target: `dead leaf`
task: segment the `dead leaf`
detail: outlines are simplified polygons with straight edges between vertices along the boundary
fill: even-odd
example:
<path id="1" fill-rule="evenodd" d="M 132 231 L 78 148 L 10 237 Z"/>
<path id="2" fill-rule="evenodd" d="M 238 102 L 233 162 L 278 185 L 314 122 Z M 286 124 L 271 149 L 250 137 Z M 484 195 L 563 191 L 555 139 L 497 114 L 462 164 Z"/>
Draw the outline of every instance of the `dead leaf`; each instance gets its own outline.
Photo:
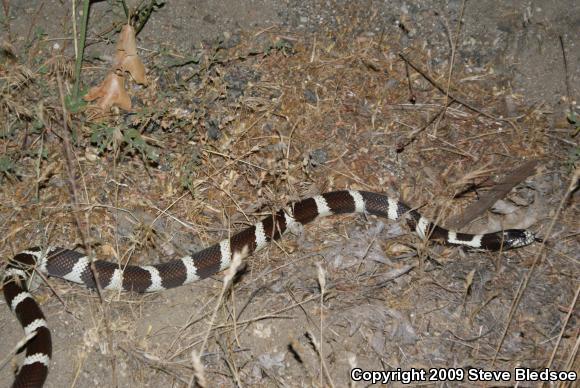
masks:
<path id="1" fill-rule="evenodd" d="M 474 276 L 475 274 L 475 270 L 471 270 L 466 277 L 466 282 L 465 287 L 466 293 L 470 291 L 469 290 L 471 286 L 473 283 Z"/>
<path id="2" fill-rule="evenodd" d="M 145 68 L 138 55 L 134 28 L 130 25 L 125 25 L 122 29 L 116 48 L 115 60 L 113 68 L 124 72 L 129 72 L 133 79 L 138 83 L 146 86 L 148 83 L 145 73 Z"/>
<path id="3" fill-rule="evenodd" d="M 122 28 L 116 48 L 117 51 L 124 51 L 128 55 L 137 55 L 135 32 L 134 28 L 131 25 L 127 24 L 122 27 Z"/>
<path id="4" fill-rule="evenodd" d="M 146 70 L 143 64 L 138 56 L 124 56 L 118 51 L 117 56 L 119 60 L 116 63 L 115 68 L 124 72 L 128 72 L 136 83 L 140 84 L 145 85 L 149 84 L 145 74 Z"/>
<path id="5" fill-rule="evenodd" d="M 108 110 L 113 106 L 117 106 L 124 110 L 131 111 L 131 100 L 124 87 L 124 77 L 119 75 L 114 72 L 110 72 L 102 83 L 95 87 L 91 88 L 84 98 L 87 101 L 99 100 L 97 105 L 103 110 Z"/>
<path id="6" fill-rule="evenodd" d="M 387 246 L 386 251 L 387 256 L 392 257 L 396 257 L 407 254 L 414 251 L 412 249 L 406 245 L 399 243 L 392 243 Z"/>

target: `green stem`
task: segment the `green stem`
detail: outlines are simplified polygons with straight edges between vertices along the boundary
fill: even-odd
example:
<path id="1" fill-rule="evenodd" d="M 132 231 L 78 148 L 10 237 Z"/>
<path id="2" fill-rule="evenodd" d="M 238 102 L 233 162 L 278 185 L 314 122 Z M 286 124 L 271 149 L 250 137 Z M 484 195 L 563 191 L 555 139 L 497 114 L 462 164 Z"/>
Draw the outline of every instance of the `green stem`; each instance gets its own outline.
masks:
<path id="1" fill-rule="evenodd" d="M 75 80 L 73 92 L 73 100 L 77 100 L 79 95 L 80 83 L 80 75 L 82 66 L 82 62 L 84 55 L 84 51 L 86 39 L 86 34 L 88 22 L 88 18 L 90 5 L 90 0 L 83 0 L 83 17 L 81 27 L 79 45 L 77 49 L 77 54 L 75 66 Z"/>
<path id="2" fill-rule="evenodd" d="M 140 17 L 140 24 L 137 26 L 136 31 L 136 35 L 138 35 L 141 30 L 144 26 L 147 21 L 150 17 L 153 11 L 154 5 L 155 7 L 156 2 L 155 0 L 151 0 L 147 7 L 146 8 L 143 17 Z M 137 16 L 140 12 L 140 9 L 136 12 Z"/>

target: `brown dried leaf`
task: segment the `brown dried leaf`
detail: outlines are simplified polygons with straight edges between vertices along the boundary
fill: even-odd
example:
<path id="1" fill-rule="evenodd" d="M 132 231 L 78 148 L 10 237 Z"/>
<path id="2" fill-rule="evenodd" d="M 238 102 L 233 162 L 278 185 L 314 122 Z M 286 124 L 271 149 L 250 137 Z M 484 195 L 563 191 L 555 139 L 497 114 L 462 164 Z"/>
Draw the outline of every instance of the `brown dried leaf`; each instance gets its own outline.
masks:
<path id="1" fill-rule="evenodd" d="M 148 84 L 145 73 L 145 68 L 138 55 L 137 54 L 137 49 L 135 35 L 135 31 L 133 27 L 127 24 L 122 29 L 116 48 L 115 61 L 113 67 L 114 69 L 129 72 L 134 80 L 138 83 L 144 85 Z"/>
<path id="2" fill-rule="evenodd" d="M 138 56 L 125 56 L 123 52 L 118 51 L 116 55 L 115 69 L 120 70 L 124 72 L 128 72 L 136 82 L 143 85 L 147 85 L 148 81 L 145 74 L 146 70 L 143 64 Z"/>
<path id="3" fill-rule="evenodd" d="M 134 28 L 131 25 L 127 24 L 122 27 L 122 28 L 116 48 L 117 51 L 123 51 L 127 55 L 137 55 L 135 32 Z"/>
<path id="4" fill-rule="evenodd" d="M 95 87 L 91 88 L 84 98 L 87 101 L 99 100 L 97 105 L 103 110 L 108 110 L 113 106 L 117 106 L 124 110 L 131 111 L 131 100 L 124 87 L 124 77 L 120 76 L 113 72 L 110 72 L 102 83 Z"/>

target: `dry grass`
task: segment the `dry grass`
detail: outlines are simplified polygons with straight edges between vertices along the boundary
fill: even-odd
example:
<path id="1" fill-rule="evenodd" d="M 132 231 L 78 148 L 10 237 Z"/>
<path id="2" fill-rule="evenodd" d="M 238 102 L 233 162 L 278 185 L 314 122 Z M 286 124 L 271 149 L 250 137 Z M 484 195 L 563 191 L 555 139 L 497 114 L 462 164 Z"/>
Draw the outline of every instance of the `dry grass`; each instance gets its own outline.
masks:
<path id="1" fill-rule="evenodd" d="M 442 223 L 476 198 L 478 190 L 493 190 L 495 183 L 523 160 L 538 159 L 543 163 L 532 188 L 521 186 L 509 196 L 521 206 L 516 216 L 493 224 L 508 228 L 531 222 L 551 243 L 495 256 L 427 245 L 397 226 L 380 226 L 362 217 L 324 220 L 269 248 L 249 261 L 232 284 L 221 275 L 193 286 L 154 295 L 105 294 L 102 303 L 91 293 L 59 281 L 49 280 L 67 309 L 43 287 L 38 293 L 55 334 L 55 363 L 48 382 L 54 386 L 98 384 L 201 386 L 287 385 L 344 386 L 350 383 L 348 372 L 354 365 L 368 369 L 458 366 L 509 369 L 515 366 L 572 368 L 578 334 L 574 301 L 578 277 L 577 204 L 564 201 L 563 183 L 570 175 L 562 149 L 544 136 L 545 121 L 536 109 L 515 118 L 499 118 L 508 91 L 489 92 L 494 76 L 486 71 L 473 83 L 459 66 L 453 73 L 434 68 L 422 75 L 405 67 L 396 44 L 375 38 L 325 40 L 273 29 L 242 37 L 241 43 L 213 63 L 209 47 L 201 64 L 178 68 L 188 82 L 180 86 L 162 54 L 151 55 L 149 66 L 159 70 L 156 85 L 135 91 L 141 105 L 129 120 L 113 116 L 105 125 L 124 133 L 130 120 L 162 157 L 154 166 L 140 153 L 118 144 L 102 153 L 88 140 L 96 127 L 80 114 L 67 116 L 63 126 L 56 75 L 66 73 L 67 64 L 56 56 L 45 59 L 52 70 L 41 74 L 17 64 L 4 64 L 1 110 L 4 134 L 0 146 L 16 165 L 1 177 L 0 255 L 4 260 L 29 244 L 74 246 L 83 243 L 97 257 L 111 257 L 122 265 L 147 262 L 209 246 L 291 201 L 327 190 L 349 188 L 395 193 Z M 67 178 L 60 137 L 67 125 L 81 136 L 70 146 L 72 178 Z M 2 314 L 0 337 L 13 337 L 18 329 L 12 317 Z M 419 49 L 404 55 L 417 68 L 431 59 Z M 254 54 L 262 41 L 293 49 Z M 240 97 L 227 96 L 235 80 L 245 84 Z M 78 189 L 75 200 L 68 189 L 72 179 Z M 489 220 L 471 225 L 473 230 L 482 230 Z M 4 368 L 0 381 L 7 382 L 10 374 Z M 408 103 L 410 89 L 418 103 Z M 386 239 L 398 234 L 396 246 Z M 445 85 L 443 94 L 432 84 Z M 554 198 L 541 198 L 548 191 Z"/>

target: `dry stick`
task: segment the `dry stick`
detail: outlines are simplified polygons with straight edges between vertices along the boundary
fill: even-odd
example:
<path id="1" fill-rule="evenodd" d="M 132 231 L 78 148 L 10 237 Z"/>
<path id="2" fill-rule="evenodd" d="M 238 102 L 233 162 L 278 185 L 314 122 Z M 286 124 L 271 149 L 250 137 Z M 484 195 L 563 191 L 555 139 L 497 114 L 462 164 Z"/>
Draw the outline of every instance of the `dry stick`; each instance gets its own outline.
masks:
<path id="1" fill-rule="evenodd" d="M 576 340 L 571 356 L 574 359 L 568 359 L 569 363 L 567 364 L 566 365 L 566 370 L 573 370 L 578 371 L 578 364 L 577 362 L 575 366 L 574 363 L 575 359 L 576 361 L 576 357 L 580 348 L 580 336 L 577 335 Z M 557 386 L 559 388 L 573 387 L 573 383 L 568 382 L 570 381 L 561 380 Z"/>
<path id="2" fill-rule="evenodd" d="M 63 114 L 63 128 L 64 130 L 61 137 L 63 140 L 63 151 L 68 178 L 68 182 L 70 187 L 73 198 L 72 206 L 73 210 L 72 214 L 80 234 L 84 246 L 90 250 L 87 237 L 87 232 L 82 226 L 81 222 L 78 216 L 80 212 L 78 192 L 75 182 L 73 165 L 72 161 L 71 146 L 67 121 L 68 113 L 64 98 L 64 92 L 60 72 L 57 72 L 57 80 Z M 102 303 L 102 291 L 98 284 L 100 282 L 96 281 L 97 287 L 98 295 Z M 94 267 L 92 264 L 90 269 L 94 271 Z M 96 280 L 96 273 L 92 273 L 95 277 Z"/>
<path id="3" fill-rule="evenodd" d="M 564 43 L 562 35 L 560 35 L 559 38 L 560 43 L 562 52 L 563 60 L 564 71 L 567 94 L 568 101 L 569 105 L 570 114 L 572 114 L 573 110 L 573 106 L 572 101 L 570 84 L 569 79 L 569 74 L 566 53 Z"/>
<path id="4" fill-rule="evenodd" d="M 266 314 L 253 318 L 241 321 L 237 321 L 237 325 L 241 326 L 246 325 L 263 320 L 270 319 L 291 319 L 293 316 L 277 315 L 284 312 L 298 307 L 302 308 L 303 305 L 319 298 L 318 296 L 313 296 L 300 302 L 296 302 L 289 306 L 287 306 L 272 313 Z M 187 350 L 203 341 L 204 340 L 198 340 L 180 351 L 172 356 L 172 359 L 182 354 L 186 350 Z M 227 328 L 233 324 L 219 324 L 214 327 L 214 329 L 227 329 L 219 334 L 225 334 L 225 333 L 234 330 Z M 210 338 L 216 335 L 209 335 Z"/>
<path id="5" fill-rule="evenodd" d="M 574 363 L 577 359 L 578 352 L 580 348 L 580 336 L 578 335 L 578 331 L 576 331 L 576 341 L 573 348 L 563 369 L 568 370 L 578 370 L 578 368 L 574 369 Z M 565 386 L 563 380 L 560 386 Z"/>
<path id="6" fill-rule="evenodd" d="M 38 153 L 37 160 L 35 164 L 36 179 L 35 186 L 35 196 L 37 201 L 39 200 L 40 190 L 40 186 L 41 182 L 40 177 L 41 176 L 40 169 L 42 161 L 42 153 L 44 146 L 44 131 L 42 135 L 40 138 L 40 145 Z"/>
<path id="7" fill-rule="evenodd" d="M 563 323 L 562 322 L 562 327 L 552 353 L 548 362 L 545 368 L 551 368 L 553 362 L 558 348 L 566 328 L 571 317 L 575 311 L 574 308 L 578 299 L 580 292 L 580 285 L 576 288 L 576 292 L 573 300 L 570 304 L 568 313 Z"/>
<path id="8" fill-rule="evenodd" d="M 455 100 L 452 99 L 451 101 L 448 101 L 446 105 L 441 109 L 422 127 L 415 130 L 408 135 L 406 140 L 396 145 L 396 152 L 399 153 L 403 151 L 409 145 L 416 140 L 418 135 L 425 130 L 439 117 L 440 117 Z"/>
<path id="9" fill-rule="evenodd" d="M 446 226 L 451 229 L 460 229 L 484 213 L 488 209 L 498 200 L 505 197 L 515 186 L 523 181 L 528 177 L 534 174 L 539 160 L 532 160 L 523 164 L 505 178 L 502 182 L 498 183 L 488 192 L 481 194 L 479 200 L 471 204 L 464 210 L 460 216 L 453 217 L 447 221 Z"/>
<path id="10" fill-rule="evenodd" d="M 200 316 L 199 315 L 203 311 L 207 311 L 207 307 L 212 301 L 213 303 L 213 298 L 209 298 L 209 300 L 205 302 L 203 306 L 196 311 L 191 312 L 191 313 L 183 325 L 180 327 L 178 329 L 166 352 L 165 358 L 172 360 L 180 354 L 179 349 L 175 351 L 171 354 L 168 352 L 172 351 L 175 346 L 177 341 L 181 338 L 186 329 L 197 322 L 205 318 L 209 313 L 206 313 Z"/>
<path id="11" fill-rule="evenodd" d="M 448 147 L 450 148 L 442 147 L 437 147 L 434 149 L 439 149 L 443 150 L 463 156 L 469 158 L 474 162 L 478 162 L 478 158 L 474 155 L 443 139 L 439 137 L 434 134 L 428 134 L 427 136 L 442 143 Z"/>
<path id="12" fill-rule="evenodd" d="M 223 171 L 227 169 L 232 165 L 239 162 L 239 163 L 243 163 L 251 165 L 253 167 L 259 168 L 265 170 L 267 170 L 263 168 L 258 166 L 253 165 L 248 162 L 243 161 L 242 159 L 256 152 L 255 150 L 251 149 L 251 150 L 240 156 L 235 158 L 230 156 L 224 155 L 214 152 L 209 152 L 209 150 L 205 150 L 209 153 L 213 153 L 218 155 L 220 156 L 227 157 L 231 160 L 218 170 L 214 172 L 210 175 L 209 173 L 208 176 L 211 177 L 215 176 L 219 174 Z"/>
<path id="13" fill-rule="evenodd" d="M 399 53 L 399 57 L 407 63 L 416 71 L 443 94 L 447 94 L 452 101 L 450 103 L 456 102 L 464 106 L 473 111 L 491 119 L 496 120 L 504 120 L 488 113 L 484 112 L 470 104 L 464 100 L 450 93 L 446 93 L 445 89 L 441 86 L 421 69 L 416 65 L 411 62 L 403 53 Z"/>
<path id="14" fill-rule="evenodd" d="M 235 338 L 238 347 L 240 348 L 242 347 L 238 336 L 237 325 L 236 303 L 235 298 L 235 289 L 233 286 L 231 290 L 232 306 L 233 311 L 231 315 L 233 323 L 234 338 Z M 224 208 L 224 215 L 227 219 L 228 230 L 228 234 L 227 238 L 229 242 L 231 238 L 231 222 L 230 218 Z M 242 386 L 239 383 L 238 386 Z"/>
<path id="15" fill-rule="evenodd" d="M 91 258 L 90 263 L 90 269 L 95 280 L 96 288 L 100 303 L 104 307 L 104 301 L 102 295 L 102 291 L 95 266 L 92 257 L 91 247 L 88 243 L 88 230 L 83 230 L 78 214 L 80 211 L 77 187 L 75 183 L 72 159 L 71 146 L 67 121 L 68 115 L 65 102 L 63 85 L 61 76 L 59 71 L 57 71 L 57 80 L 61 105 L 63 121 L 63 131 L 62 135 L 63 143 L 63 151 L 66 163 L 65 163 L 68 176 L 68 180 L 73 198 L 73 210 L 72 214 L 80 234 L 84 246 L 87 250 L 88 257 Z M 109 342 L 109 346 L 113 355 L 111 360 L 112 366 L 112 372 L 113 386 L 116 386 L 115 359 L 113 349 L 112 337 L 107 314 L 107 310 L 103 307 L 103 313 L 107 335 Z M 86 224 L 88 229 L 88 221 Z"/>
<path id="16" fill-rule="evenodd" d="M 424 71 L 414 64 L 403 54 L 399 52 L 399 57 L 407 64 L 410 66 L 449 99 L 445 105 L 443 110 L 438 113 L 428 124 L 413 133 L 406 142 L 398 145 L 396 149 L 397 153 L 403 152 L 404 148 L 416 139 L 417 134 L 423 131 L 437 119 L 441 114 L 445 112 L 452 103 L 456 102 L 475 112 L 493 120 L 500 120 L 505 121 L 514 127 L 514 124 L 512 121 L 494 116 L 488 113 L 484 112 L 470 104 L 461 98 L 451 94 L 442 87 Z"/>
<path id="17" fill-rule="evenodd" d="M 311 318 L 311 316 L 302 305 L 303 304 L 296 304 L 299 309 L 300 309 L 307 320 L 315 327 L 319 324 Z M 286 288 L 286 291 L 292 300 L 296 303 L 297 303 L 298 299 L 294 294 L 290 288 Z"/>
<path id="18" fill-rule="evenodd" d="M 551 134 L 547 133 L 546 133 L 543 135 L 555 141 L 559 141 L 573 147 L 577 147 L 577 143 L 560 137 L 559 136 L 555 136 Z M 570 136 L 573 138 L 576 136 L 574 135 Z"/>
<path id="19" fill-rule="evenodd" d="M 77 361 L 78 361 L 76 366 L 75 371 L 72 382 L 69 387 L 75 387 L 80 376 L 82 369 L 87 358 L 87 352 L 83 352 L 78 356 Z"/>
<path id="20" fill-rule="evenodd" d="M 4 23 L 3 23 L 6 30 L 7 31 L 8 41 L 11 45 L 12 41 L 12 35 L 10 25 L 10 16 L 9 18 L 10 12 L 10 4 L 8 0 L 3 0 L 2 2 L 4 14 L 5 15 L 4 19 Z"/>
<path id="21" fill-rule="evenodd" d="M 320 288 L 320 343 L 319 347 L 320 367 L 321 371 L 320 376 L 320 386 L 323 387 L 324 385 L 324 375 L 326 375 L 328 381 L 330 386 L 334 388 L 334 385 L 327 367 L 324 361 L 323 342 L 323 328 L 324 306 L 324 297 L 326 289 L 326 281 L 325 272 L 320 263 L 317 263 L 318 275 L 318 281 Z M 321 372 L 324 371 L 324 374 Z"/>
<path id="22" fill-rule="evenodd" d="M 237 158 L 233 156 L 215 151 L 208 149 L 204 149 L 204 151 L 208 153 L 217 155 L 231 160 L 235 162 L 240 162 L 238 163 L 246 164 L 252 167 L 266 171 L 268 170 L 268 169 L 244 160 L 241 158 L 244 158 L 258 151 L 252 148 L 250 151 L 240 157 Z"/>
<path id="23" fill-rule="evenodd" d="M 145 365 L 151 369 L 158 370 L 179 381 L 184 384 L 186 384 L 189 382 L 181 374 L 167 367 L 172 365 L 169 364 L 176 364 L 162 360 L 157 357 L 140 350 L 130 349 L 123 345 L 119 343 L 118 347 L 129 356 L 135 358 L 140 363 Z"/>
<path id="24" fill-rule="evenodd" d="M 335 387 L 332 380 L 331 379 L 330 374 L 322 356 L 322 352 L 320 346 L 322 345 L 318 343 L 318 342 L 315 336 L 309 331 L 307 331 L 307 336 L 311 342 L 312 346 L 314 347 L 314 349 L 319 356 L 321 360 L 321 369 L 320 373 L 321 377 L 321 385 L 323 388 L 322 381 L 322 376 L 325 374 L 329 382 L 329 386 L 333 388 Z"/>
<path id="25" fill-rule="evenodd" d="M 18 342 L 7 355 L 4 359 L 5 360 L 0 361 L 0 370 L 1 370 L 6 366 L 13 356 L 18 354 L 20 349 L 25 345 L 33 338 L 37 335 L 38 331 L 34 331 L 27 334 L 20 340 Z"/>
<path id="26" fill-rule="evenodd" d="M 35 267 L 35 271 L 36 275 L 40 277 L 44 283 L 49 288 L 52 293 L 59 301 L 63 306 L 64 307 L 64 311 L 74 316 L 72 312 L 69 310 L 68 306 L 65 301 L 60 295 L 48 281 L 48 276 L 43 273 L 36 268 Z"/>
<path id="27" fill-rule="evenodd" d="M 36 23 L 36 22 L 39 15 L 44 6 L 45 2 L 41 1 L 34 13 L 32 20 L 30 21 L 30 25 L 27 34 L 25 41 L 24 39 L 25 44 L 27 44 L 31 43 L 30 41 L 30 37 L 32 33 L 32 29 L 39 24 Z M 7 13 L 5 18 L 9 19 L 9 15 Z"/>
<path id="28" fill-rule="evenodd" d="M 412 86 L 412 82 L 410 78 L 409 69 L 409 64 L 407 63 L 405 63 L 405 71 L 407 80 L 409 95 L 409 99 L 408 99 L 411 104 L 415 104 L 416 102 L 416 98 L 414 94 Z"/>
<path id="29" fill-rule="evenodd" d="M 494 356 L 492 360 L 491 367 L 495 365 L 496 360 L 498 356 L 517 308 L 525 290 L 534 271 L 540 260 L 540 258 L 545 249 L 546 241 L 550 236 L 556 221 L 562 210 L 567 199 L 573 192 L 580 178 L 580 167 L 575 170 L 569 186 L 565 194 L 562 198 L 554 216 L 545 234 L 546 237 L 543 241 L 538 252 L 536 254 L 531 267 L 517 290 L 514 300 L 511 306 L 506 325 L 496 348 Z"/>
<path id="30" fill-rule="evenodd" d="M 449 71 L 448 75 L 446 88 L 445 93 L 445 104 L 446 108 L 449 97 L 449 92 L 451 83 L 453 68 L 457 46 L 457 43 L 459 39 L 464 12 L 465 8 L 466 0 L 463 0 L 459 18 L 457 23 L 457 27 L 454 41 L 451 46 L 451 57 L 449 67 Z M 435 134 L 437 133 L 437 129 L 439 125 L 439 120 L 435 128 Z M 445 113 L 439 116 L 441 120 Z M 451 42 L 451 36 L 450 39 Z"/>
<path id="31" fill-rule="evenodd" d="M 236 383 L 236 387 L 242 388 L 243 386 L 242 382 L 241 382 L 237 367 L 233 358 L 231 355 L 231 351 L 229 357 L 224 357 L 224 360 L 233 377 Z M 220 347 L 222 351 L 224 354 L 228 351 L 222 342 L 218 340 L 217 343 Z"/>
<path id="32" fill-rule="evenodd" d="M 153 228 L 155 223 L 158 219 L 159 220 L 162 215 L 165 215 L 172 218 L 172 219 L 176 220 L 181 224 L 183 225 L 184 223 L 180 221 L 175 217 L 167 213 L 175 204 L 185 197 L 188 193 L 186 192 L 175 200 L 164 209 L 156 209 L 158 212 L 157 216 L 150 222 L 148 226 L 149 228 Z"/>
<path id="33" fill-rule="evenodd" d="M 194 371 L 188 384 L 188 388 L 193 387 L 195 383 L 201 386 L 205 386 L 203 381 L 205 380 L 200 356 L 204 350 L 210 337 L 219 307 L 221 304 L 225 294 L 232 284 L 233 279 L 241 265 L 242 257 L 246 257 L 248 255 L 247 246 L 243 252 L 237 252 L 233 253 L 233 258 L 230 266 L 226 271 L 223 281 L 222 289 L 218 298 L 208 325 L 208 329 L 206 332 L 199 352 L 193 351 L 192 354 L 192 360 Z"/>

